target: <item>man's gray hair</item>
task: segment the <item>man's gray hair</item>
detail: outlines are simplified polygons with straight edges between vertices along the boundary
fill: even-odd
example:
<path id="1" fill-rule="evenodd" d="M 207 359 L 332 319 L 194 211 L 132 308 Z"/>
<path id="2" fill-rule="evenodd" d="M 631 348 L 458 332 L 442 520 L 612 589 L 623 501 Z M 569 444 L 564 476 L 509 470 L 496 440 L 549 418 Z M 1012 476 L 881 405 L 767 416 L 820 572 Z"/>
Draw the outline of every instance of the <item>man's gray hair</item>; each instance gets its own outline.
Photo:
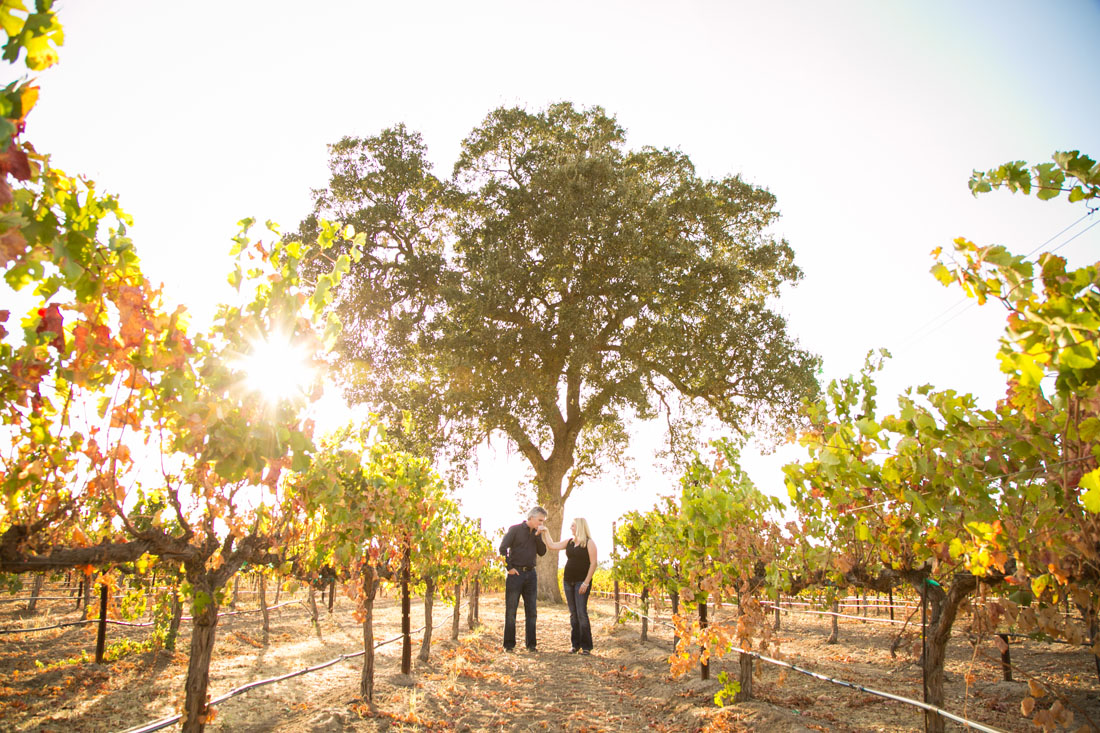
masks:
<path id="1" fill-rule="evenodd" d="M 537 516 L 548 517 L 548 513 L 543 507 L 539 506 L 535 506 L 529 511 L 528 515 L 528 519 L 532 519 Z"/>

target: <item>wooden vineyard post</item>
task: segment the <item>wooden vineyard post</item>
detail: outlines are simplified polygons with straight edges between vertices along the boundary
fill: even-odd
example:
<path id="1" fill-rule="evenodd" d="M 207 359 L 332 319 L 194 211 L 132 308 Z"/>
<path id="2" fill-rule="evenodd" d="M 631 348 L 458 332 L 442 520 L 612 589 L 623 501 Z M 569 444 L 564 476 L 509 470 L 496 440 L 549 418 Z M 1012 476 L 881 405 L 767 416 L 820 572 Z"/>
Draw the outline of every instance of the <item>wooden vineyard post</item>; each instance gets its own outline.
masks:
<path id="1" fill-rule="evenodd" d="M 451 634 L 451 639 L 456 641 L 459 637 L 459 632 L 461 616 L 461 597 L 462 585 L 461 581 L 456 581 L 454 589 L 454 604 Z"/>
<path id="2" fill-rule="evenodd" d="M 165 649 L 171 651 L 175 650 L 176 643 L 178 636 L 179 626 L 181 621 L 183 608 L 179 596 L 178 588 L 170 587 L 168 592 L 170 593 L 170 607 L 172 616 L 169 623 L 169 627 L 166 633 L 164 644 Z"/>
<path id="3" fill-rule="evenodd" d="M 467 615 L 467 625 L 469 630 L 473 630 L 475 627 L 475 608 L 476 602 L 475 600 L 477 591 L 475 578 L 468 583 L 468 595 L 469 603 Z"/>
<path id="4" fill-rule="evenodd" d="M 832 615 L 831 616 L 831 632 L 826 641 L 827 644 L 834 644 L 838 642 L 839 634 L 838 622 L 839 604 L 838 600 L 834 597 L 831 606 Z"/>
<path id="5" fill-rule="evenodd" d="M 411 549 L 407 544 L 404 552 L 401 573 L 402 644 L 401 667 L 401 673 L 408 676 L 411 672 L 411 641 L 410 596 Z"/>
<path id="6" fill-rule="evenodd" d="M 891 621 L 895 620 L 894 615 L 894 606 L 893 593 L 891 588 L 888 591 L 889 615 Z"/>
<path id="7" fill-rule="evenodd" d="M 678 614 L 679 606 L 679 594 L 671 591 L 669 593 L 670 598 L 671 610 L 672 615 L 674 616 Z M 674 627 L 673 636 L 673 647 L 674 653 L 679 643 L 679 638 Z"/>
<path id="8" fill-rule="evenodd" d="M 618 622 L 620 615 L 620 597 L 619 582 L 616 576 L 613 582 L 615 617 L 615 621 Z M 612 540 L 613 544 L 612 553 L 613 562 L 617 555 L 616 523 L 612 521 Z"/>
<path id="9" fill-rule="evenodd" d="M 1001 654 L 1001 658 L 1003 678 L 1004 681 L 1012 681 L 1011 660 L 1010 654 L 1009 639 L 1007 634 L 997 634 L 1004 643 L 1004 650 Z"/>
<path id="10" fill-rule="evenodd" d="M 31 598 L 28 602 L 27 609 L 28 614 L 34 614 L 36 610 L 36 606 L 40 595 L 44 580 L 44 573 L 40 573 L 35 575 Z"/>
<path id="11" fill-rule="evenodd" d="M 1095 645 L 1100 634 L 1100 620 L 1097 615 L 1095 607 L 1090 606 L 1088 613 L 1089 636 L 1090 644 Z M 1100 680 L 1100 655 L 1094 655 L 1093 656 L 1097 672 L 1098 678 Z"/>
<path id="12" fill-rule="evenodd" d="M 648 623 L 649 619 L 648 598 L 649 589 L 647 587 L 642 589 L 641 598 L 642 615 L 641 622 L 641 641 L 643 642 L 647 641 L 648 635 Z"/>
<path id="13" fill-rule="evenodd" d="M 95 574 L 90 572 L 85 578 L 84 593 L 83 601 L 84 609 L 83 618 L 87 619 L 93 602 L 92 597 L 92 587 Z"/>
<path id="14" fill-rule="evenodd" d="M 104 663 L 107 612 L 109 591 L 107 583 L 102 583 L 100 590 L 100 610 L 98 622 L 97 638 L 95 658 L 95 663 L 100 664 Z"/>
<path id="15" fill-rule="evenodd" d="M 311 623 L 319 635 L 320 633 L 320 629 L 317 605 L 316 600 L 316 589 L 311 583 L 309 587 L 308 597 Z"/>
<path id="16" fill-rule="evenodd" d="M 702 630 L 706 629 L 708 625 L 707 618 L 707 601 L 705 596 L 700 603 L 698 612 L 699 616 L 700 628 Z M 709 680 L 709 661 L 701 661 L 701 680 Z"/>
<path id="17" fill-rule="evenodd" d="M 266 599 L 266 576 L 262 575 L 259 578 L 259 596 L 262 613 L 262 627 L 265 638 L 265 644 L 269 631 L 269 611 Z"/>
<path id="18" fill-rule="evenodd" d="M 334 597 L 335 593 L 336 583 L 336 579 L 335 574 L 331 579 L 329 583 L 328 610 L 330 614 L 333 612 Z"/>
<path id="19" fill-rule="evenodd" d="M 479 579 L 475 577 L 474 584 L 474 590 L 472 598 L 472 606 L 474 614 L 474 621 L 476 626 L 480 626 L 479 604 L 480 596 L 480 584 Z"/>
<path id="20" fill-rule="evenodd" d="M 774 630 L 777 631 L 781 630 L 781 617 L 779 601 L 777 601 L 774 607 Z"/>

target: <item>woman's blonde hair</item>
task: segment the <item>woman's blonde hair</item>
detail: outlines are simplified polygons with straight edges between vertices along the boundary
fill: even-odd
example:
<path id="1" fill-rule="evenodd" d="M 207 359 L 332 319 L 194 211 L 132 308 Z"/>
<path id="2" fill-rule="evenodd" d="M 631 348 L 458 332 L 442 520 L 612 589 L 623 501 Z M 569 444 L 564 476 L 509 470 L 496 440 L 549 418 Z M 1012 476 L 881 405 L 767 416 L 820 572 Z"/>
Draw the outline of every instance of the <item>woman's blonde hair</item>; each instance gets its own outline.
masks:
<path id="1" fill-rule="evenodd" d="M 590 537 L 590 531 L 587 521 L 583 518 L 576 518 L 574 521 L 574 544 L 578 547 L 586 547 L 588 541 Z"/>

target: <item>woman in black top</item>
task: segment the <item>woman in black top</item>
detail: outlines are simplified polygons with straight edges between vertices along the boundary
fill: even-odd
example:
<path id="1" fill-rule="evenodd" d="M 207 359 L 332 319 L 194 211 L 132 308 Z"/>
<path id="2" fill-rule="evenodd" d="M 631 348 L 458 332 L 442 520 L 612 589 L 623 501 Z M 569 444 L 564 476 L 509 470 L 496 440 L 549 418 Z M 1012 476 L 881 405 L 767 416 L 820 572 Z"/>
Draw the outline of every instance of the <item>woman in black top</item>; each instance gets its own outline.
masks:
<path id="1" fill-rule="evenodd" d="M 567 560 L 563 575 L 563 588 L 570 612 L 572 652 L 589 654 L 593 647 L 591 627 L 587 606 L 592 578 L 597 566 L 597 553 L 595 542 L 591 539 L 588 524 L 584 518 L 576 518 L 570 526 L 574 537 L 568 541 L 556 542 L 551 540 L 548 529 L 542 527 L 545 534 L 544 542 L 549 549 L 566 551 Z"/>

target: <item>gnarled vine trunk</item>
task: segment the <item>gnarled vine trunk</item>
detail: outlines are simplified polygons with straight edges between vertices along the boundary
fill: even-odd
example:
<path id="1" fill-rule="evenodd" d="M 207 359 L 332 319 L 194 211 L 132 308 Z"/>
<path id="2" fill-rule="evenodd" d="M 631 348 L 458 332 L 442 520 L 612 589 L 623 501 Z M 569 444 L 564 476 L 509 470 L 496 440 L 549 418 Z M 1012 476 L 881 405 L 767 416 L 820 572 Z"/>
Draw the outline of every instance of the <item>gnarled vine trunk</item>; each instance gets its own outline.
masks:
<path id="1" fill-rule="evenodd" d="M 433 628 L 432 617 L 434 602 L 435 588 L 435 580 L 430 576 L 425 579 L 424 612 L 424 618 L 425 628 L 421 647 L 417 658 L 422 662 L 427 662 L 429 658 L 431 645 Z"/>
<path id="2" fill-rule="evenodd" d="M 209 682 L 209 671 L 215 640 L 218 617 L 218 605 L 213 584 L 206 577 L 197 585 L 193 574 L 188 573 L 197 597 L 192 612 L 193 618 L 193 626 L 185 690 L 186 694 L 181 725 L 183 733 L 200 733 L 204 730 L 207 713 L 207 693 Z"/>
<path id="3" fill-rule="evenodd" d="M 940 586 L 926 586 L 925 590 L 932 611 L 925 632 L 925 640 L 922 658 L 927 682 L 926 692 L 928 703 L 940 708 L 944 706 L 944 665 L 947 644 L 950 637 L 952 626 L 962 603 L 977 587 L 977 579 L 971 574 L 961 574 L 956 576 L 946 594 Z M 943 733 L 945 729 L 945 719 L 937 713 L 925 711 L 926 729 L 931 733 Z"/>
<path id="4" fill-rule="evenodd" d="M 364 660 L 361 673 L 360 688 L 360 695 L 370 708 L 374 711 L 374 679 L 375 661 L 373 623 L 373 605 L 378 587 L 378 580 L 373 568 L 368 565 L 364 572 L 364 592 L 365 596 L 363 604 L 364 617 L 363 625 Z"/>

